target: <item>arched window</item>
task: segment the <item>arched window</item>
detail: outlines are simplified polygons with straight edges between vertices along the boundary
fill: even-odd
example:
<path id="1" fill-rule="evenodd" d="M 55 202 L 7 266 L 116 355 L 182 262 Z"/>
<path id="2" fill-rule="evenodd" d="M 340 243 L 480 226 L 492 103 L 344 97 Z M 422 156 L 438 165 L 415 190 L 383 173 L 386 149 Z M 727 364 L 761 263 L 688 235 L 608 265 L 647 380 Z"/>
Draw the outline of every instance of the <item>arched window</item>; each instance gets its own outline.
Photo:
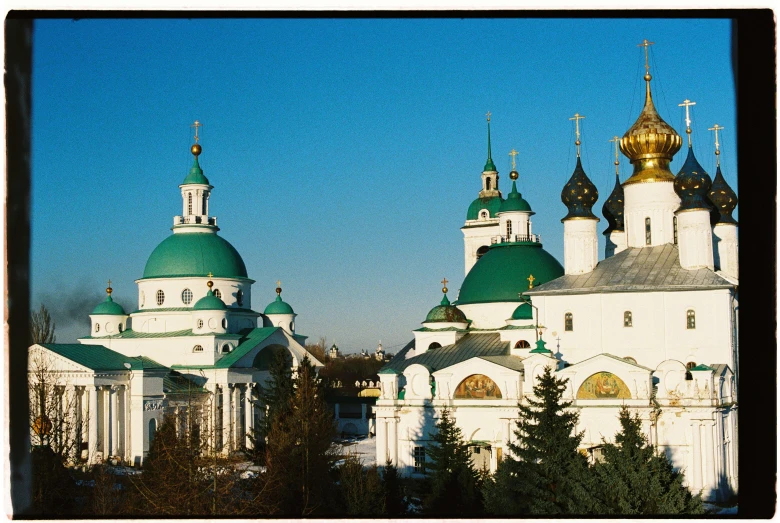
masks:
<path id="1" fill-rule="evenodd" d="M 695 329 L 696 327 L 695 311 L 693 309 L 689 309 L 688 311 L 687 309 L 687 329 Z"/>
<path id="2" fill-rule="evenodd" d="M 213 292 L 214 296 L 220 299 L 222 298 L 222 295 L 220 290 L 218 289 L 214 289 Z"/>
<path id="3" fill-rule="evenodd" d="M 162 305 L 163 304 L 165 299 L 165 295 L 163 291 L 159 289 L 156 293 L 156 302 L 158 306 Z"/>
<path id="4" fill-rule="evenodd" d="M 243 294 L 241 290 L 238 290 L 236 294 L 237 305 L 240 306 L 244 305 L 243 304 Z"/>
<path id="5" fill-rule="evenodd" d="M 197 328 L 199 329 L 203 328 L 204 322 L 202 319 L 198 319 L 197 322 Z"/>
<path id="6" fill-rule="evenodd" d="M 205 193 L 202 198 L 202 209 L 201 214 L 206 215 L 207 213 L 207 204 L 206 206 L 207 199 Z"/>
<path id="7" fill-rule="evenodd" d="M 637 364 L 637 360 L 632 357 L 629 356 L 625 357 L 623 359 L 631 363 L 636 364 Z"/>
<path id="8" fill-rule="evenodd" d="M 189 289 L 187 288 L 182 291 L 181 297 L 182 301 L 185 305 L 189 305 L 192 301 L 193 297 L 193 292 Z"/>
<path id="9" fill-rule="evenodd" d="M 531 346 L 529 342 L 525 340 L 520 340 L 515 344 L 515 348 L 530 348 Z"/>
<path id="10" fill-rule="evenodd" d="M 480 213 L 480 219 L 484 219 L 482 220 L 488 219 L 488 211 L 484 210 L 483 209 Z"/>
<path id="11" fill-rule="evenodd" d="M 488 246 L 482 246 L 478 248 L 476 253 L 477 259 L 481 258 L 482 256 L 488 252 L 489 248 Z"/>
<path id="12" fill-rule="evenodd" d="M 491 182 L 492 182 L 491 178 L 486 178 L 486 190 L 491 190 Z"/>
<path id="13" fill-rule="evenodd" d="M 100 326 L 97 322 L 95 325 L 95 331 L 96 333 L 100 331 Z"/>
<path id="14" fill-rule="evenodd" d="M 198 344 L 193 347 L 193 352 L 195 353 L 199 352 L 203 352 L 203 350 L 204 350 L 202 346 Z"/>
<path id="15" fill-rule="evenodd" d="M 155 436 L 156 432 L 156 427 L 157 423 L 155 418 L 154 420 L 154 418 L 149 421 L 148 430 L 148 438 L 150 446 Z"/>
<path id="16" fill-rule="evenodd" d="M 687 362 L 686 365 L 686 369 L 685 378 L 688 382 L 689 381 L 693 379 L 692 375 L 691 370 L 697 366 L 696 362 Z"/>
<path id="17" fill-rule="evenodd" d="M 437 342 L 434 342 L 429 345 L 428 350 L 440 348 L 441 346 L 441 344 Z"/>
<path id="18" fill-rule="evenodd" d="M 193 214 L 192 213 L 193 202 L 191 193 L 188 193 L 187 213 L 189 215 Z"/>
<path id="19" fill-rule="evenodd" d="M 632 327 L 632 312 L 630 311 L 625 311 L 624 314 L 624 327 Z"/>
<path id="20" fill-rule="evenodd" d="M 648 216 L 645 220 L 645 235 L 646 245 L 650 245 L 651 243 L 651 220 Z"/>
<path id="21" fill-rule="evenodd" d="M 227 321 L 224 317 L 222 320 L 222 327 L 223 329 L 227 329 Z"/>
<path id="22" fill-rule="evenodd" d="M 230 345 L 228 344 L 224 344 L 222 347 L 222 353 L 229 353 L 230 351 Z"/>
<path id="23" fill-rule="evenodd" d="M 676 246 L 678 243 L 678 223 L 677 218 L 675 215 L 673 218 L 673 241 Z"/>
<path id="24" fill-rule="evenodd" d="M 119 333 L 122 333 L 123 331 L 123 324 L 121 323 L 119 323 L 118 328 Z"/>
<path id="25" fill-rule="evenodd" d="M 512 233 L 512 225 L 511 221 L 507 221 L 506 224 L 506 231 L 507 239 L 509 239 L 509 237 Z"/>
<path id="26" fill-rule="evenodd" d="M 572 313 L 566 313 L 565 316 L 565 331 L 573 331 L 573 317 Z"/>

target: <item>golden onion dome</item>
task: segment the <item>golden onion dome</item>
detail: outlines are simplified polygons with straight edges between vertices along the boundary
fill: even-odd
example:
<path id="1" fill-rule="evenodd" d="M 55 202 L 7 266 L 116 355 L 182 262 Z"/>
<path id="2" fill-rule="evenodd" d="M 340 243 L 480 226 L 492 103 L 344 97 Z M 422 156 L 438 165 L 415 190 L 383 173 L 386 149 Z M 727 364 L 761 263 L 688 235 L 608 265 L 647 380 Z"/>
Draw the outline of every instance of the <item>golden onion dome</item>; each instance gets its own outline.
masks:
<path id="1" fill-rule="evenodd" d="M 646 82 L 646 96 L 644 108 L 636 121 L 620 140 L 620 151 L 629 158 L 634 168 L 633 175 L 623 184 L 660 181 L 674 181 L 674 176 L 668 167 L 674 155 L 680 150 L 682 143 L 682 138 L 673 128 L 662 119 L 656 110 L 652 98 L 650 84 L 651 74 L 646 74 L 644 78 Z"/>

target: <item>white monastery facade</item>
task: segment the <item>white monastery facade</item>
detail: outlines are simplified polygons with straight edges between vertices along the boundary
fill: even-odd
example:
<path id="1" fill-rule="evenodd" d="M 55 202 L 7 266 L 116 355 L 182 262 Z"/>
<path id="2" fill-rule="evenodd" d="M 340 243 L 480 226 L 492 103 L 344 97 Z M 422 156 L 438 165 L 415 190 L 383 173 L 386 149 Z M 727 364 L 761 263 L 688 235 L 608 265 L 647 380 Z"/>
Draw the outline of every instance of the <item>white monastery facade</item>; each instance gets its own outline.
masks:
<path id="1" fill-rule="evenodd" d="M 258 386 L 269 377 L 269 365 L 277 351 L 288 352 L 293 370 L 306 355 L 317 368 L 323 365 L 304 349 L 305 337 L 295 332 L 295 314 L 291 306 L 282 300 L 279 282 L 276 297 L 260 314 L 253 309 L 252 284 L 241 256 L 230 243 L 218 235 L 217 218 L 209 215 L 209 201 L 213 187 L 205 176 L 198 160 L 202 150 L 197 142 L 191 147 L 195 162 L 181 185 L 182 214 L 173 218 L 172 234 L 157 246 L 147 260 L 142 277 L 138 279 L 138 307 L 130 313 L 112 299 L 110 281 L 105 301 L 97 305 L 90 316 L 91 331 L 76 344 L 37 344 L 29 348 L 30 374 L 33 382 L 42 369 L 57 384 L 55 401 L 75 418 L 67 426 L 75 442 L 72 460 L 94 463 L 110 459 L 138 465 L 144 459 L 156 429 L 166 414 L 176 414 L 182 427 L 190 426 L 208 445 L 225 453 L 252 445 L 249 436 L 264 411 L 258 400 Z M 31 401 L 33 430 L 46 431 L 48 413 L 34 411 L 39 402 Z"/>
<path id="2" fill-rule="evenodd" d="M 731 215 L 738 200 L 718 169 L 714 181 L 697 162 L 689 138 L 686 163 L 675 176 L 668 167 L 683 138 L 656 113 L 651 93 L 651 75 L 646 70 L 646 102 L 635 124 L 624 135 L 618 145 L 633 166 L 633 174 L 621 184 L 616 168 L 616 183 L 602 210 L 607 222 L 605 259 L 598 260 L 598 219 L 591 211 L 599 192 L 581 167 L 577 126 L 577 167 L 560 195 L 568 211 L 564 218 L 564 265 L 546 252 L 531 225 L 532 208 L 517 190 L 518 174 L 513 165 L 511 190 L 505 197 L 498 189 L 498 175 L 490 155 L 482 175 L 482 190 L 469 208 L 463 229 L 466 275 L 455 304 L 449 304 L 445 278 L 443 302 L 431 310 L 411 341 L 380 371 L 381 395 L 376 404 L 377 462 L 389 459 L 407 473 L 420 473 L 425 467 L 426 449 L 442 410 L 448 407 L 472 450 L 474 465 L 494 471 L 514 438 L 519 403 L 532 394 L 536 378 L 549 366 L 569 384 L 564 397 L 580 415 L 576 431 L 584 431 L 581 450 L 598 460 L 603 439 L 612 440 L 619 430 L 618 413 L 624 405 L 640 415 L 647 439 L 684 471 L 688 486 L 708 499 L 724 499 L 737 491 L 737 436 L 738 308 L 737 223 Z"/>

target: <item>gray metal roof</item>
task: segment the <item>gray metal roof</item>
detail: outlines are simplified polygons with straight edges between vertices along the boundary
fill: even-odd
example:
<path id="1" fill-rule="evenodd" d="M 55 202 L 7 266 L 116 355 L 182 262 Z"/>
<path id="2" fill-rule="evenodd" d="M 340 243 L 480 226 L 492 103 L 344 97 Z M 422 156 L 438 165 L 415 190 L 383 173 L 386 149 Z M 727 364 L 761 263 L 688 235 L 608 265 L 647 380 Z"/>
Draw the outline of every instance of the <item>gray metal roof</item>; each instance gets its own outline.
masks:
<path id="1" fill-rule="evenodd" d="M 518 356 L 504 355 L 506 356 L 484 356 L 479 359 L 482 359 L 513 370 L 520 371 L 524 371 L 524 366 L 522 362 L 522 358 Z"/>
<path id="2" fill-rule="evenodd" d="M 529 295 L 582 294 L 588 293 L 673 291 L 733 288 L 733 284 L 710 269 L 685 270 L 680 265 L 678 247 L 672 244 L 666 244 L 661 246 L 641 248 L 630 248 L 599 262 L 592 272 L 580 275 L 565 275 L 523 293 Z"/>
<path id="3" fill-rule="evenodd" d="M 434 349 L 429 349 L 425 353 L 407 359 L 406 355 L 414 346 L 412 342 L 405 347 L 386 365 L 381 369 L 379 373 L 396 373 L 400 374 L 409 366 L 413 364 L 421 364 L 433 372 L 449 367 L 475 357 L 510 356 L 509 342 L 500 340 L 500 334 L 495 333 L 469 333 L 454 344 Z"/>

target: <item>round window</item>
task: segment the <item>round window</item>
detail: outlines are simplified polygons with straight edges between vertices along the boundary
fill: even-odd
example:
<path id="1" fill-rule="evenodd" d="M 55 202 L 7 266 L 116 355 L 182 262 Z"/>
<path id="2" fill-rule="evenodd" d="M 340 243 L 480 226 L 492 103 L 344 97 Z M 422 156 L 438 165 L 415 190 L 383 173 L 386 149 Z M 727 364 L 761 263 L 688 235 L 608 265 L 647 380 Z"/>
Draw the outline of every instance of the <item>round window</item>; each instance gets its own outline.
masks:
<path id="1" fill-rule="evenodd" d="M 187 288 L 182 291 L 181 297 L 182 301 L 185 305 L 189 305 L 192 301 L 193 297 L 193 292 L 189 289 Z"/>
<path id="2" fill-rule="evenodd" d="M 156 293 L 156 302 L 158 306 L 163 304 L 164 303 L 165 295 L 163 291 L 159 289 Z"/>
<path id="3" fill-rule="evenodd" d="M 202 319 L 198 319 L 197 322 L 197 328 L 199 329 L 203 328 L 204 323 Z"/>
<path id="4" fill-rule="evenodd" d="M 109 322 L 105 324 L 105 331 L 110 333 L 111 332 L 113 331 L 113 327 L 111 323 Z"/>
<path id="5" fill-rule="evenodd" d="M 221 299 L 222 297 L 221 291 L 218 289 L 214 289 L 213 293 L 215 297 Z"/>
<path id="6" fill-rule="evenodd" d="M 193 349 L 193 352 L 203 352 L 203 347 L 200 345 L 195 345 Z"/>
<path id="7" fill-rule="evenodd" d="M 244 305 L 243 304 L 243 294 L 241 290 L 238 290 L 236 294 L 236 297 L 237 303 L 240 306 Z"/>
<path id="8" fill-rule="evenodd" d="M 97 322 L 94 327 L 94 329 L 96 333 L 100 331 L 100 326 Z"/>

